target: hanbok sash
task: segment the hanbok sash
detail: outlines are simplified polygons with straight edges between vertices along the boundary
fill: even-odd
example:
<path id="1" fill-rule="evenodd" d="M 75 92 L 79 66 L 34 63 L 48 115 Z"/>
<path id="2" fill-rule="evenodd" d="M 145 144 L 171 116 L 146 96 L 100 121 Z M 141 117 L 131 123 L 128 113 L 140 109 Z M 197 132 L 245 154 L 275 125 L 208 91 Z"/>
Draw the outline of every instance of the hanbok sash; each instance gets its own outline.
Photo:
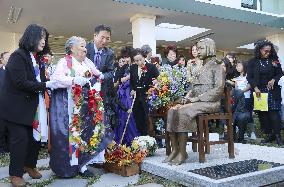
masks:
<path id="1" fill-rule="evenodd" d="M 73 142 L 72 136 L 70 136 L 72 132 L 71 133 L 70 124 L 72 123 L 73 113 L 74 103 L 72 95 L 72 87 L 68 87 L 70 88 L 67 88 L 68 102 L 68 107 L 69 125 L 69 150 L 70 164 L 71 166 L 78 165 L 79 150 L 79 146 L 74 140 Z M 70 55 L 66 55 L 65 58 L 67 65 L 67 66 L 70 71 L 68 76 L 75 77 L 75 71 L 72 66 L 73 66 L 72 62 L 72 58 Z M 80 134 L 76 135 L 79 136 L 79 135 Z"/>
<path id="2" fill-rule="evenodd" d="M 43 93 L 39 93 L 39 102 L 35 116 L 33 123 L 33 136 L 36 141 L 47 142 L 48 138 L 48 131 L 47 118 L 47 114 L 45 102 Z M 36 81 L 38 82 L 41 82 L 40 75 L 40 71 L 39 66 L 36 62 L 34 55 L 31 52 L 30 54 L 33 64 Z"/>

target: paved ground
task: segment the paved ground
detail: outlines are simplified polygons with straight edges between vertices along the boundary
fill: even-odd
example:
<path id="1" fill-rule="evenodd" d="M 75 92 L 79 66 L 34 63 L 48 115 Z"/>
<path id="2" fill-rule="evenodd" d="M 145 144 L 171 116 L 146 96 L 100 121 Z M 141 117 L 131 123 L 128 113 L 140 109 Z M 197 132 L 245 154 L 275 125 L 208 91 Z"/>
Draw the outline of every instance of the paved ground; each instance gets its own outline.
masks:
<path id="1" fill-rule="evenodd" d="M 55 178 L 54 173 L 49 169 L 44 168 L 48 168 L 48 164 L 49 160 L 48 159 L 44 159 L 38 161 L 38 167 L 45 169 L 40 171 L 43 175 L 42 179 L 31 179 L 26 173 L 23 178 L 30 184 L 27 186 L 33 186 L 62 187 L 83 187 L 87 186 L 94 187 L 125 187 L 131 185 L 138 186 L 134 184 L 138 183 L 139 175 L 132 176 L 128 177 L 124 177 L 111 173 L 105 173 L 102 169 L 90 168 L 93 173 L 100 176 L 96 182 L 92 182 L 92 180 L 76 178 L 70 179 L 59 179 Z M 8 179 L 8 167 L 2 167 L 0 170 L 0 187 L 9 187 L 11 186 Z M 155 184 L 151 183 L 146 185 L 139 185 L 139 187 L 162 187 L 162 185 Z"/>

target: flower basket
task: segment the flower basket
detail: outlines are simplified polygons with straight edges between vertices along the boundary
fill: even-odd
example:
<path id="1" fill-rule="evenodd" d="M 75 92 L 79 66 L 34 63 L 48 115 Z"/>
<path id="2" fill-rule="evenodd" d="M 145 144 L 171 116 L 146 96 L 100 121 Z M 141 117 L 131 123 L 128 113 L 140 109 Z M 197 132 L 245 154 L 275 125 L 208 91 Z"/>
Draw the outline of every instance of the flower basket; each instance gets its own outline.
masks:
<path id="1" fill-rule="evenodd" d="M 134 141 L 133 141 L 131 146 L 129 147 L 125 145 L 120 145 L 113 141 L 108 147 L 106 150 L 105 156 L 106 162 L 104 165 L 105 170 L 111 172 L 118 174 L 122 176 L 129 176 L 134 175 L 139 173 L 140 169 L 140 165 L 143 160 L 147 155 L 147 150 L 145 149 L 141 150 L 138 144 L 138 142 Z"/>
<path id="2" fill-rule="evenodd" d="M 104 166 L 105 171 L 110 172 L 126 177 L 134 175 L 139 174 L 140 170 L 140 168 L 138 164 L 136 163 L 131 164 L 133 165 L 128 166 L 122 165 L 124 166 L 118 166 L 118 164 L 116 163 L 105 163 Z"/>

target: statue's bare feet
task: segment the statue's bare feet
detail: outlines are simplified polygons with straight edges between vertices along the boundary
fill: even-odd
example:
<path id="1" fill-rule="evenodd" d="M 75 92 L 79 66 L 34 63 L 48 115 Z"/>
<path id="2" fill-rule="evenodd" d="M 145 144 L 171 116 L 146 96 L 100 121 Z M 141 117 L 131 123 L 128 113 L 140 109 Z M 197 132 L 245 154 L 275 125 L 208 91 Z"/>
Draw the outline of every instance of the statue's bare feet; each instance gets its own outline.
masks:
<path id="1" fill-rule="evenodd" d="M 161 162 L 164 163 L 171 162 L 176 156 L 178 153 L 178 151 L 174 150 L 173 150 L 169 156 L 164 160 Z"/>
<path id="2" fill-rule="evenodd" d="M 188 154 L 186 153 L 181 153 L 179 152 L 176 157 L 172 160 L 171 164 L 174 165 L 180 165 L 185 162 L 188 157 Z"/>

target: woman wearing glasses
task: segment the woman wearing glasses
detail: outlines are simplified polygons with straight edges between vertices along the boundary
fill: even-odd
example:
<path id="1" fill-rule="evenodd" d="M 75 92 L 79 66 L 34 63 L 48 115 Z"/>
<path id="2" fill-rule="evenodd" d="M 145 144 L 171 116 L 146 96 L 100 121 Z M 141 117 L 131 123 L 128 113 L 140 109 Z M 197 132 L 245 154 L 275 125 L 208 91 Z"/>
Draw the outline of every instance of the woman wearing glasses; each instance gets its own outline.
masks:
<path id="1" fill-rule="evenodd" d="M 263 143 L 272 142 L 274 139 L 278 145 L 282 145 L 282 142 L 280 134 L 281 120 L 279 111 L 281 110 L 281 90 L 279 85 L 277 84 L 282 75 L 282 71 L 280 63 L 276 52 L 273 44 L 270 41 L 264 40 L 256 43 L 255 48 L 255 57 L 249 61 L 248 68 L 248 81 L 256 95 L 257 99 L 261 97 L 261 93 L 268 93 L 268 111 L 258 111 L 258 115 L 262 130 L 269 136 Z"/>

